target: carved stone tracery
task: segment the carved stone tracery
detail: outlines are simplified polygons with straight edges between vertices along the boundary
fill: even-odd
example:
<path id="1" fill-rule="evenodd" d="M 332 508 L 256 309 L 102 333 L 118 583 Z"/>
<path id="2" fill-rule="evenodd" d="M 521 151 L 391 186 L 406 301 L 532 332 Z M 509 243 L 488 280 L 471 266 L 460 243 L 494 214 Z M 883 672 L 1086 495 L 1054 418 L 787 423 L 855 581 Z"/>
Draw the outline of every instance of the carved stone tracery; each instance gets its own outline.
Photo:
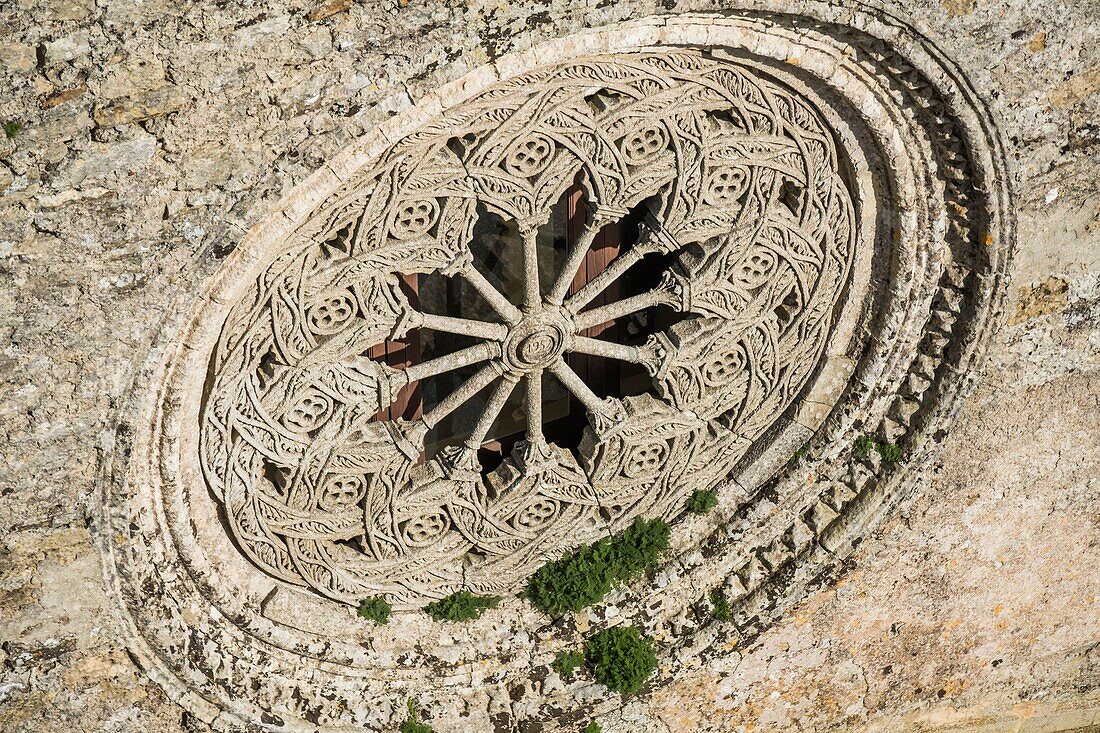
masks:
<path id="1" fill-rule="evenodd" d="M 817 112 L 789 88 L 748 66 L 686 50 L 575 61 L 528 74 L 482 94 L 393 146 L 374 169 L 360 176 L 322 226 L 269 267 L 250 296 L 228 316 L 216 353 L 203 425 L 203 466 L 208 482 L 225 507 L 236 540 L 253 561 L 272 574 L 348 602 L 382 592 L 402 605 L 468 588 L 480 592 L 513 592 L 538 564 L 640 516 L 675 518 L 692 492 L 720 485 L 748 447 L 790 405 L 820 360 L 855 249 L 854 209 L 833 134 Z M 522 295 L 500 292 L 485 276 L 470 247 L 478 218 L 488 211 L 518 228 L 524 266 Z M 474 320 L 417 310 L 402 291 L 398 278 L 411 275 L 463 278 L 490 304 L 494 320 Z M 578 179 L 591 212 L 586 226 L 547 287 L 541 287 L 537 238 L 558 201 Z M 655 395 L 599 398 L 564 359 L 571 351 L 643 365 L 652 376 Z M 548 444 L 542 432 L 543 374 L 552 375 L 586 407 L 590 424 L 577 456 Z M 640 207 L 646 220 L 639 240 L 586 288 L 567 294 L 574 273 L 600 229 Z M 476 345 L 401 370 L 368 358 L 372 348 L 419 328 L 477 338 Z M 523 390 L 527 436 L 497 475 L 481 478 L 476 453 L 512 392 Z M 475 363 L 480 368 L 453 392 L 416 420 L 375 418 L 408 384 Z M 587 329 L 656 305 L 670 306 L 688 317 L 638 347 L 582 336 Z M 609 304 L 585 308 L 608 284 L 649 253 L 677 255 L 656 288 Z M 426 435 L 440 420 L 483 391 L 489 396 L 467 439 L 421 465 Z M 704 471 L 685 471 L 696 456 L 720 447 Z"/>

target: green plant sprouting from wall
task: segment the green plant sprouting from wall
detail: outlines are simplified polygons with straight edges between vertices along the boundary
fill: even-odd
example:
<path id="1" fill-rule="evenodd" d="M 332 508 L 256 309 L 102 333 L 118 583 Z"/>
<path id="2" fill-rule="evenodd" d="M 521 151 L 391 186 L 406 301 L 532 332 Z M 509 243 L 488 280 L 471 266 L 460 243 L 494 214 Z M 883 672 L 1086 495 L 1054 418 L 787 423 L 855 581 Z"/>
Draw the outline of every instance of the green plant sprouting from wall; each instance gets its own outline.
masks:
<path id="1" fill-rule="evenodd" d="M 584 655 L 576 651 L 564 651 L 559 653 L 555 659 L 551 664 L 552 669 L 556 671 L 562 679 L 568 681 L 572 679 L 576 669 L 584 664 Z"/>
<path id="2" fill-rule="evenodd" d="M 716 619 L 722 621 L 729 621 L 732 616 L 729 603 L 723 591 L 719 588 L 715 588 L 710 593 L 710 600 L 712 608 L 712 616 Z"/>
<path id="3" fill-rule="evenodd" d="M 706 490 L 696 490 L 689 498 L 686 504 L 688 510 L 698 515 L 702 515 L 707 513 L 717 506 L 718 502 L 718 496 L 714 491 Z"/>
<path id="4" fill-rule="evenodd" d="M 357 610 L 357 615 L 380 624 L 387 624 L 391 618 L 392 612 L 392 608 L 386 599 L 381 596 L 373 596 L 362 600 Z"/>
<path id="5" fill-rule="evenodd" d="M 587 640 L 585 646 L 585 664 L 596 680 L 611 689 L 627 696 L 638 692 L 657 667 L 657 658 L 651 644 L 636 628 L 617 626 L 598 632 Z"/>
<path id="6" fill-rule="evenodd" d="M 899 463 L 903 458 L 903 453 L 900 447 L 894 444 L 886 442 L 879 442 L 869 435 L 862 435 L 853 443 L 852 456 L 858 460 L 865 460 L 871 456 L 872 452 L 877 452 L 885 463 Z"/>
<path id="7" fill-rule="evenodd" d="M 647 521 L 639 518 L 619 536 L 580 547 L 558 560 L 542 566 L 529 580 L 523 595 L 541 610 L 550 615 L 559 615 L 570 611 L 577 612 L 600 601 L 616 583 L 628 582 L 654 566 L 668 549 L 669 526 L 660 519 Z"/>
<path id="8" fill-rule="evenodd" d="M 412 699 L 408 699 L 407 704 L 408 713 L 406 719 L 402 724 L 400 728 L 400 733 L 434 733 L 433 729 L 428 725 L 419 721 L 416 711 L 415 705 Z"/>
<path id="9" fill-rule="evenodd" d="M 2 123 L 3 130 L 7 138 L 12 139 L 23 129 L 23 125 L 19 122 L 14 120 L 7 120 Z"/>
<path id="10" fill-rule="evenodd" d="M 806 442 L 791 455 L 787 462 L 786 466 L 789 467 L 793 466 L 801 459 L 809 454 L 809 442 Z"/>
<path id="11" fill-rule="evenodd" d="M 466 591 L 459 591 L 437 601 L 430 603 L 425 607 L 425 611 L 435 620 L 457 622 L 469 621 L 480 617 L 486 609 L 495 608 L 500 602 L 501 598 L 497 596 L 478 596 Z"/>

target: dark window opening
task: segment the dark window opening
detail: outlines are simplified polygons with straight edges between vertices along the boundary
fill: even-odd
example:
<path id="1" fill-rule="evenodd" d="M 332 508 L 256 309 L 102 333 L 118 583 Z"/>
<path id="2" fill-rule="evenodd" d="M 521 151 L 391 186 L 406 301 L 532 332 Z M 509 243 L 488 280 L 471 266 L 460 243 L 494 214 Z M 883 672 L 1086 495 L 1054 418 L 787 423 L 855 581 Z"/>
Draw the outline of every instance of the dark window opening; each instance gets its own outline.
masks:
<path id="1" fill-rule="evenodd" d="M 524 273 L 521 237 L 517 226 L 481 206 L 470 247 L 476 269 L 515 306 L 522 306 Z M 589 224 L 584 188 L 577 181 L 552 208 L 550 221 L 538 230 L 537 249 L 541 291 L 546 294 L 552 288 L 572 248 Z M 414 308 L 427 313 L 499 323 L 500 317 L 479 292 L 461 276 L 403 275 L 400 285 Z M 643 366 L 623 361 L 573 352 L 565 360 L 598 398 L 617 397 L 653 392 L 653 381 Z M 646 202 L 599 231 L 570 283 L 567 298 L 597 277 L 638 241 L 644 216 L 653 202 Z M 571 450 L 578 448 L 588 422 L 585 405 L 546 371 L 542 378 L 543 433 L 549 442 Z M 398 369 L 464 349 L 481 339 L 426 329 L 414 330 L 401 339 L 389 340 L 371 349 L 369 357 Z M 375 420 L 415 420 L 429 412 L 486 364 L 482 362 L 426 378 L 403 389 L 394 404 L 376 413 Z M 523 438 L 527 427 L 525 406 L 526 380 L 519 380 L 479 449 L 477 454 L 484 474 L 495 470 Z M 663 305 L 644 309 L 583 331 L 579 335 L 639 347 L 650 335 L 664 331 L 684 317 L 674 309 Z M 653 290 L 678 255 L 651 253 L 631 265 L 583 308 L 589 310 Z M 461 444 L 473 431 L 498 380 L 439 422 L 427 435 L 423 459 L 430 460 L 446 447 Z"/>

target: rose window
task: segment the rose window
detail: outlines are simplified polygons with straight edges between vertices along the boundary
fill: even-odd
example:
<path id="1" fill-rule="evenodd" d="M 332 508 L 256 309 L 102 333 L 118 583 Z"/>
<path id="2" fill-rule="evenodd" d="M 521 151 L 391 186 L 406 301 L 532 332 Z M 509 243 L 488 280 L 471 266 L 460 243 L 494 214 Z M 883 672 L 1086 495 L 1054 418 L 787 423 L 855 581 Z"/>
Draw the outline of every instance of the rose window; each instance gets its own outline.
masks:
<path id="1" fill-rule="evenodd" d="M 522 84 L 504 85 L 399 142 L 276 261 L 227 320 L 215 356 L 203 424 L 203 467 L 241 549 L 267 573 L 347 602 L 382 593 L 399 606 L 415 606 L 465 587 L 480 592 L 512 593 L 543 562 L 641 517 L 677 518 L 692 491 L 719 487 L 753 443 L 796 398 L 820 360 L 854 252 L 854 211 L 844 163 L 823 117 L 784 85 L 749 67 L 687 52 L 556 67 Z"/>

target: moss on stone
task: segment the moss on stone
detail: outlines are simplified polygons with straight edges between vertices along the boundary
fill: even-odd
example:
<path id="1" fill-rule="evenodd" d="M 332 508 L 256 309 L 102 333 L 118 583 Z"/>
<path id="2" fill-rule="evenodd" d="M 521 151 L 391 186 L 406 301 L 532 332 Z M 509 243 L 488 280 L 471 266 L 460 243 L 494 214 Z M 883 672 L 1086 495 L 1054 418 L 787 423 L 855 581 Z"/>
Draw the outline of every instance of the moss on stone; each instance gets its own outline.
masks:
<path id="1" fill-rule="evenodd" d="M 904 456 L 900 447 L 891 443 L 880 443 L 876 445 L 876 449 L 880 454 L 883 460 L 888 463 L 897 463 L 901 461 Z"/>
<path id="2" fill-rule="evenodd" d="M 883 461 L 887 463 L 897 463 L 903 459 L 903 453 L 900 447 L 892 443 L 876 441 L 871 435 L 862 435 L 853 443 L 852 456 L 858 460 L 865 460 L 870 457 L 872 451 L 879 453 Z"/>
<path id="3" fill-rule="evenodd" d="M 874 449 L 876 444 L 873 438 L 868 435 L 862 435 L 853 443 L 852 456 L 858 460 L 866 460 Z"/>
<path id="4" fill-rule="evenodd" d="M 613 548 L 613 568 L 616 581 L 625 582 L 634 579 L 655 566 L 663 554 L 669 549 L 670 527 L 662 519 L 646 520 L 636 518 L 632 525 L 624 531 L 622 535 L 611 543 Z"/>
<path id="5" fill-rule="evenodd" d="M 809 442 L 802 445 L 799 449 L 794 452 L 788 460 L 786 466 L 789 467 L 794 466 L 797 462 L 808 454 L 809 450 Z"/>

